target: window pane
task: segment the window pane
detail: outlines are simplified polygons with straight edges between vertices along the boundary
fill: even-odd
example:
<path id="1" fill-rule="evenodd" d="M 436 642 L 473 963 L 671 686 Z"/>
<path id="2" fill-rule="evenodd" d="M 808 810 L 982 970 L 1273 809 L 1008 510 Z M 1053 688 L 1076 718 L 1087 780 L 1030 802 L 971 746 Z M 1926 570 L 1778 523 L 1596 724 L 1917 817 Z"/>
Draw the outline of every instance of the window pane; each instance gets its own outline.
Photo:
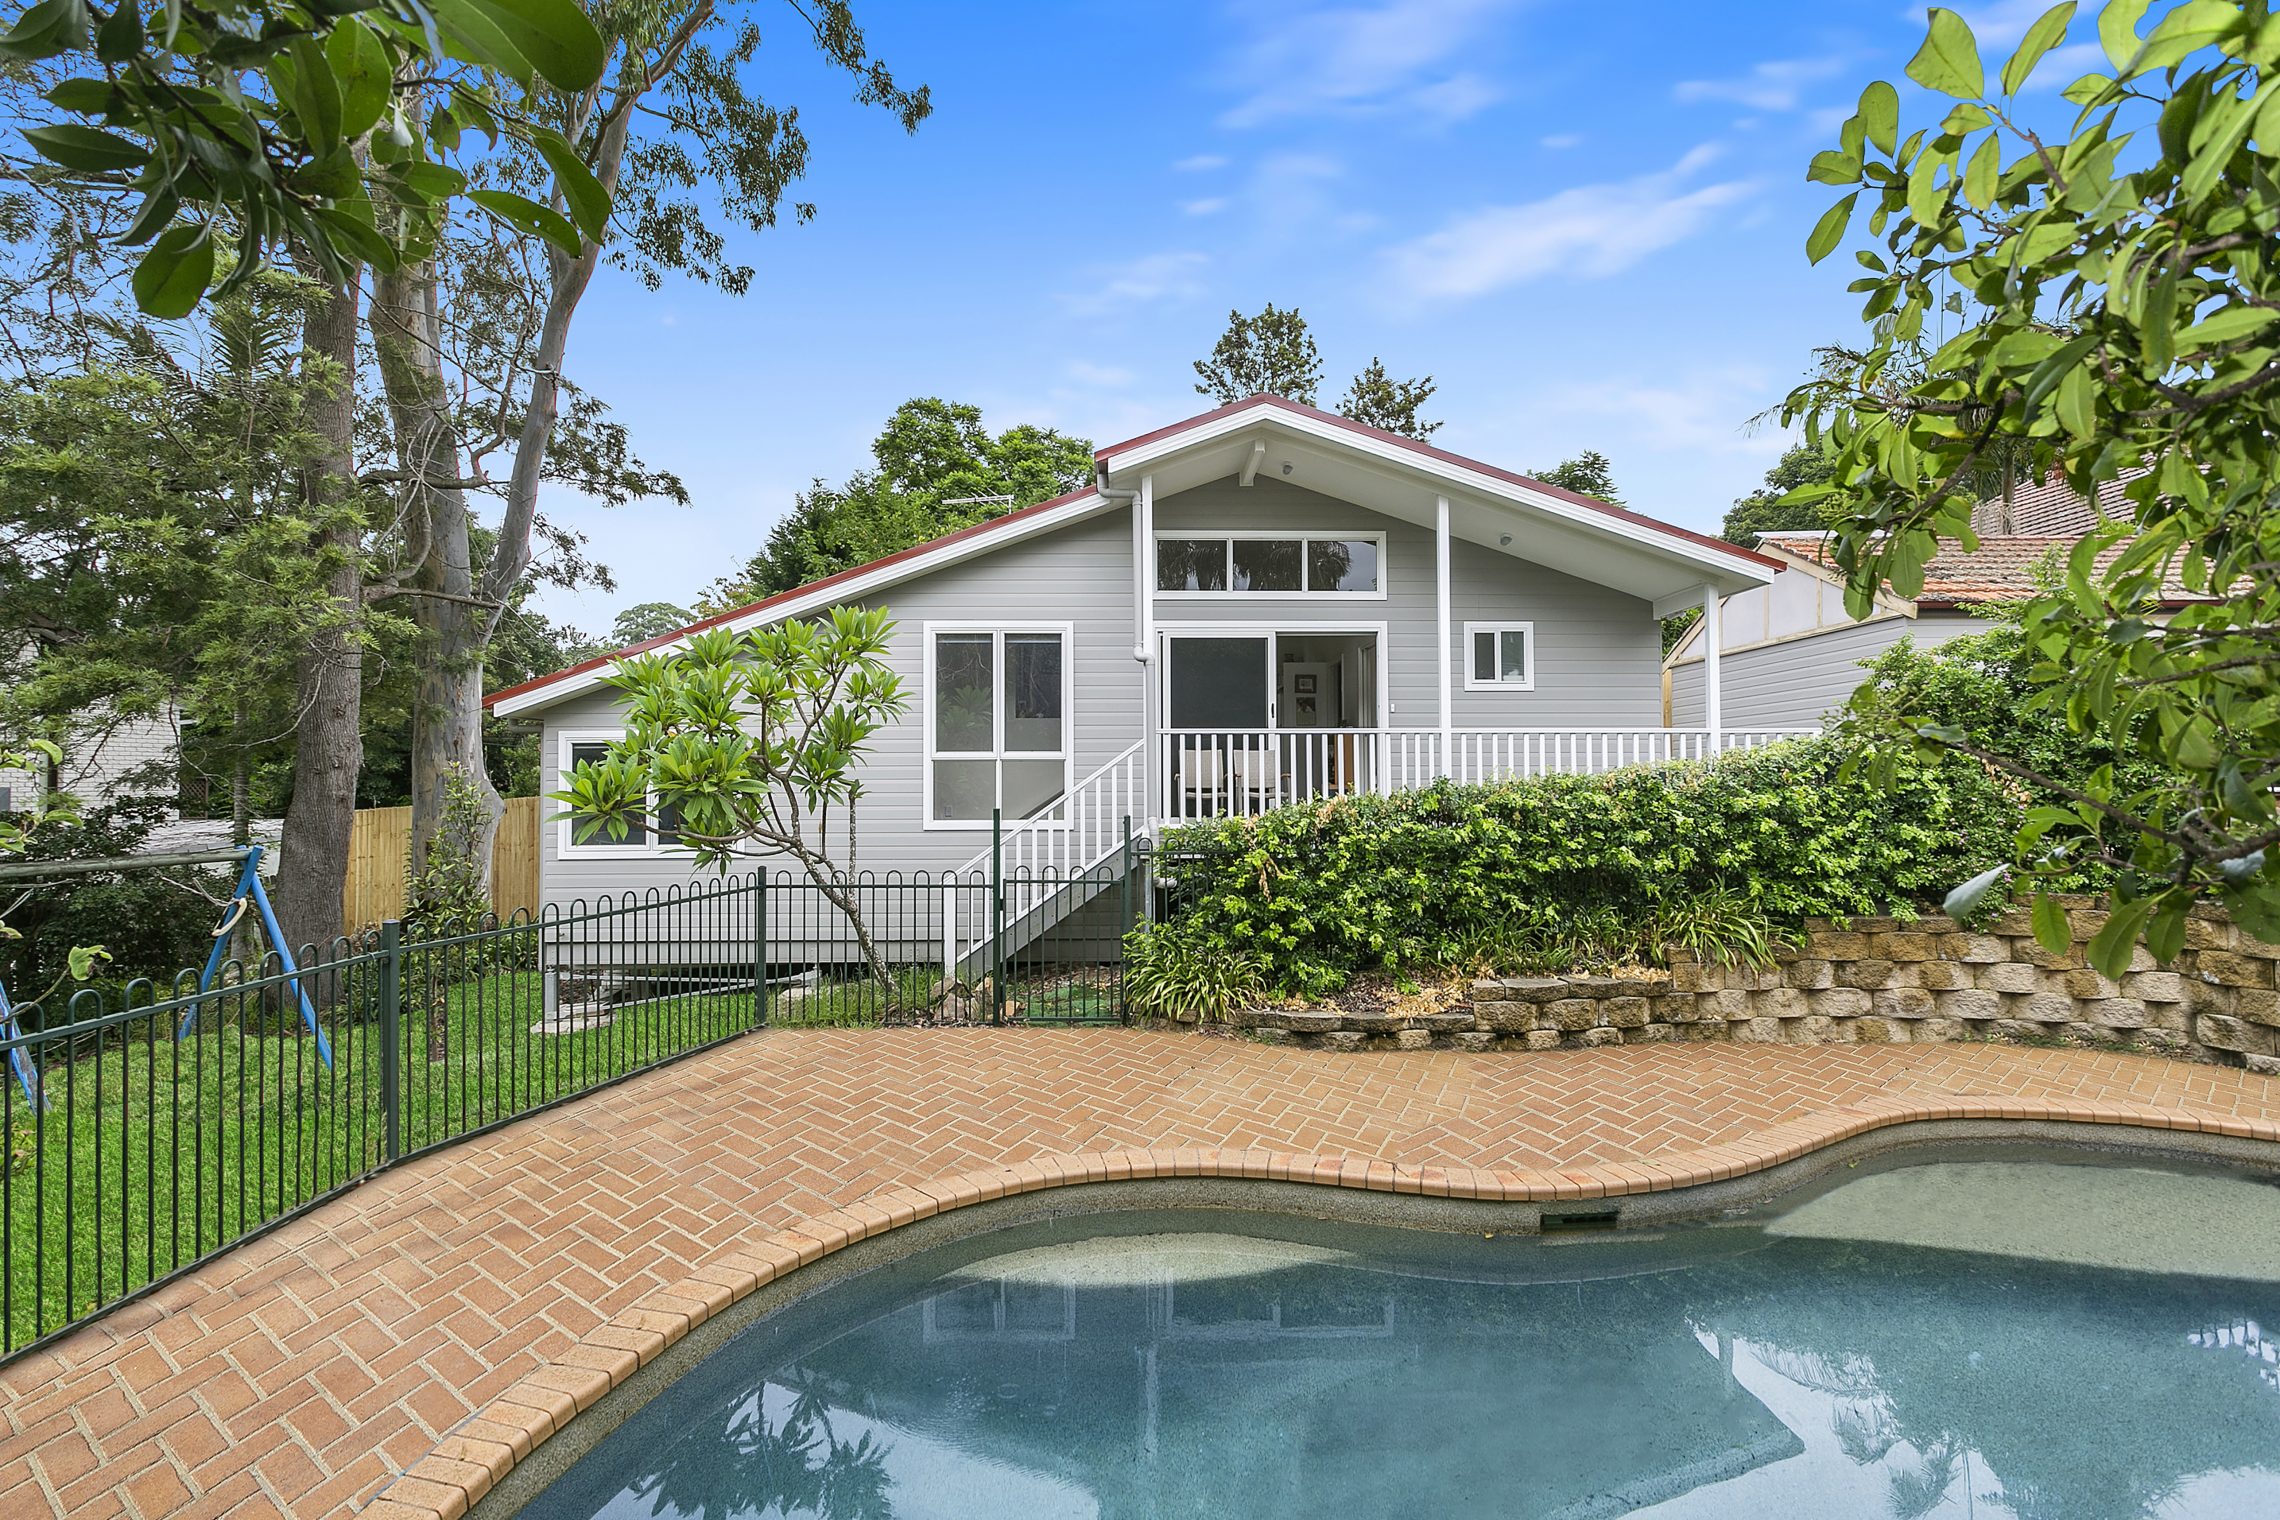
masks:
<path id="1" fill-rule="evenodd" d="M 615 835 L 607 828 L 596 829 L 589 835 L 586 830 L 587 815 L 573 812 L 571 826 L 572 845 L 615 846 L 643 845 L 649 842 L 649 832 L 644 822 L 632 822 L 622 837 Z M 573 742 L 569 747 L 570 766 L 574 768 L 582 764 L 597 764 L 607 759 L 611 748 L 609 742 Z M 566 788 L 570 778 L 566 775 L 560 780 Z"/>
<path id="2" fill-rule="evenodd" d="M 1233 544 L 1234 589 L 1241 591 L 1268 592 L 1301 590 L 1301 568 L 1303 541 L 1294 539 L 1284 540 L 1237 539 Z"/>
<path id="3" fill-rule="evenodd" d="M 1524 683 L 1528 680 L 1526 634 L 1524 630 L 1506 630 L 1500 635 L 1501 659 L 1498 680 L 1511 683 Z"/>
<path id="4" fill-rule="evenodd" d="M 1224 539 L 1165 539 L 1157 541 L 1158 566 L 1157 589 L 1169 591 L 1222 591 L 1226 589 L 1227 545 Z"/>
<path id="5" fill-rule="evenodd" d="M 1064 794 L 1066 780 L 1065 761 L 1004 760 L 1004 817 L 1009 821 L 1028 818 L 1044 810 Z"/>
<path id="6" fill-rule="evenodd" d="M 1307 589 L 1316 592 L 1373 593 L 1378 590 L 1378 544 L 1373 540 L 1309 540 L 1308 545 Z"/>
<path id="7" fill-rule="evenodd" d="M 933 819 L 937 821 L 989 821 L 994 803 L 996 761 L 991 760 L 953 761 L 934 761 Z"/>
<path id="8" fill-rule="evenodd" d="M 1009 634 L 1005 640 L 1005 747 L 1008 752 L 1059 752 L 1063 747 L 1063 653 L 1061 635 Z"/>
<path id="9" fill-rule="evenodd" d="M 935 651 L 935 750 L 945 752 L 991 752 L 995 748 L 992 666 L 992 637 L 987 634 L 937 635 Z"/>
<path id="10" fill-rule="evenodd" d="M 1483 631 L 1473 634 L 1472 679 L 1476 682 L 1494 682 L 1497 678 L 1496 637 L 1493 633 Z"/>

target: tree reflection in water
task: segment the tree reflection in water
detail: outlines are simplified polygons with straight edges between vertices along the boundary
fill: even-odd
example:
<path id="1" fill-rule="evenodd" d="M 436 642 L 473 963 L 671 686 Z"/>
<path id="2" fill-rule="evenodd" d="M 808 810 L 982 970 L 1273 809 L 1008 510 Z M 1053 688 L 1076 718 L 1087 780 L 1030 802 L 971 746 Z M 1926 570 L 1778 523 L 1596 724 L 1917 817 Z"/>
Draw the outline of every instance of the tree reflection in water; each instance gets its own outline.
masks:
<path id="1" fill-rule="evenodd" d="M 833 1405 L 825 1379 L 808 1369 L 796 1368 L 759 1388 L 732 1410 L 713 1443 L 674 1441 L 649 1448 L 650 1458 L 629 1478 L 628 1489 L 654 1503 L 653 1513 L 721 1520 L 770 1515 L 813 1517 L 817 1520 L 893 1520 L 892 1480 L 885 1463 L 891 1448 L 863 1430 L 852 1441 L 840 1438 L 832 1423 Z M 771 1403 L 782 1407 L 781 1416 L 771 1419 Z M 721 1461 L 724 1447 L 734 1460 Z"/>

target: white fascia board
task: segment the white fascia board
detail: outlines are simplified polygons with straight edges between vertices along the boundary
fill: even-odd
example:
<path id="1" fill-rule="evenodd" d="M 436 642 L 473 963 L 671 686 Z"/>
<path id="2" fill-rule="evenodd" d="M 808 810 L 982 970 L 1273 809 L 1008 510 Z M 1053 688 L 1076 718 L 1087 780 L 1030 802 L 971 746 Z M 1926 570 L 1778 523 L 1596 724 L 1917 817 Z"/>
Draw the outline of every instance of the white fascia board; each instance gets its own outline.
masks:
<path id="1" fill-rule="evenodd" d="M 1747 585 L 1768 585 L 1775 570 L 1751 557 L 1725 553 L 1661 531 L 1427 455 L 1299 413 L 1271 407 L 1256 407 L 1206 421 L 1187 431 L 1139 445 L 1103 461 L 1107 474 L 1151 464 L 1265 422 L 1317 441 L 1346 448 L 1386 464 L 1458 486 L 1473 495 L 1521 505 L 1551 517 L 1720 572 Z"/>
<path id="2" fill-rule="evenodd" d="M 1065 527 L 1110 505 L 1098 494 L 1089 494 L 1047 511 L 1039 512 L 886 563 L 710 627 L 739 631 L 827 608 Z M 603 665 L 499 701 L 490 709 L 495 716 L 506 716 L 555 704 L 600 686 L 610 666 Z M 642 652 L 667 653 L 685 646 L 684 638 Z"/>

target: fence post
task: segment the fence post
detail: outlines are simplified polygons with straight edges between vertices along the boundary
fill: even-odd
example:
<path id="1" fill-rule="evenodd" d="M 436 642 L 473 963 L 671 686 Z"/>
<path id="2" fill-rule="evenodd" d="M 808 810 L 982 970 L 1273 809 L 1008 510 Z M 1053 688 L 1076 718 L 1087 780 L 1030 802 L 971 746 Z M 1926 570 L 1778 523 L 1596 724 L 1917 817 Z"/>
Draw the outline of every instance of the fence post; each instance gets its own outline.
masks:
<path id="1" fill-rule="evenodd" d="M 402 1155 L 401 1102 L 402 1011 L 401 1007 L 402 959 L 400 920 L 390 919 L 380 924 L 380 978 L 381 1058 L 380 1067 L 381 1101 L 384 1112 L 386 1160 L 393 1161 Z"/>
<path id="2" fill-rule="evenodd" d="M 1002 1024 L 1005 1003 L 1004 898 L 1002 851 L 1002 808 L 993 808 L 991 851 L 991 950 L 992 1024 Z"/>
<path id="3" fill-rule="evenodd" d="M 753 879 L 755 921 L 754 942 L 754 1028 L 765 1028 L 768 1021 L 767 998 L 767 911 L 766 866 L 755 867 Z"/>

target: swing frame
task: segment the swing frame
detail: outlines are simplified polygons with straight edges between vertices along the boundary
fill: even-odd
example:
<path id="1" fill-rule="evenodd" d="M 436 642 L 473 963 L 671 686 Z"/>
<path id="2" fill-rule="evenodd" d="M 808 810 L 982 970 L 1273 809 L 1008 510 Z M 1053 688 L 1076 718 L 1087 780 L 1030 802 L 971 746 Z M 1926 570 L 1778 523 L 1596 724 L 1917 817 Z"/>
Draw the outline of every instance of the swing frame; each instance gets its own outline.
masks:
<path id="1" fill-rule="evenodd" d="M 88 861 L 22 862 L 0 866 L 0 880 L 45 879 L 193 865 L 236 864 L 240 867 L 236 884 L 213 936 L 213 944 L 197 985 L 197 996 L 177 1026 L 176 1039 L 186 1038 L 202 1010 L 224 963 L 230 933 L 251 907 L 298 1003 L 304 1025 L 315 1038 L 320 1061 L 328 1072 L 333 1066 L 332 1050 L 301 980 L 301 970 L 277 920 L 258 870 L 266 847 L 254 844 L 217 850 L 159 853 Z M 21 1043 L 10 1045 L 8 1065 L 35 1111 L 45 1110 L 40 1072 Z M 21 1042 L 23 1036 L 4 984 L 0 984 L 0 1038 Z"/>

